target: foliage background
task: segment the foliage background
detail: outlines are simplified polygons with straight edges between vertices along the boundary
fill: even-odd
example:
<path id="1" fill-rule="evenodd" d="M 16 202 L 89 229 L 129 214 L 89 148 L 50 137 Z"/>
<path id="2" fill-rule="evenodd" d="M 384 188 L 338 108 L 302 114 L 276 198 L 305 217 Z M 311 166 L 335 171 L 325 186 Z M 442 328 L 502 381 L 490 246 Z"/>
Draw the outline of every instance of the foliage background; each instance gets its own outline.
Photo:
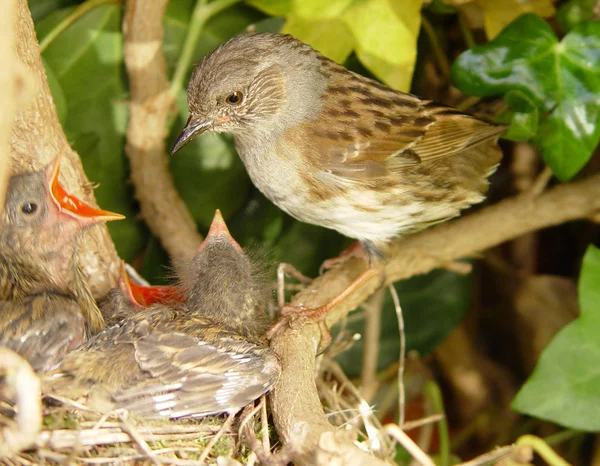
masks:
<path id="1" fill-rule="evenodd" d="M 392 87 L 463 107 L 476 102 L 476 109 L 510 125 L 508 137 L 517 142 L 504 144 L 505 160 L 494 178 L 489 203 L 530 188 L 546 163 L 561 182 L 600 170 L 600 161 L 591 158 L 600 138 L 600 26 L 596 4 L 590 0 L 573 0 L 556 5 L 548 0 L 431 1 L 345 0 L 318 1 L 270 0 L 196 2 L 192 0 L 170 0 L 165 16 L 164 52 L 177 104 L 169 123 L 169 146 L 187 119 L 185 84 L 192 65 L 223 41 L 249 27 L 259 31 L 280 31 L 294 34 L 351 69 L 383 81 Z M 487 252 L 469 276 L 443 269 L 396 284 L 405 314 L 408 348 L 422 357 L 406 377 L 412 381 L 424 376 L 442 385 L 452 428 L 455 451 L 469 453 L 512 440 L 525 431 L 549 434 L 558 430 L 553 425 L 508 414 L 508 404 L 530 374 L 541 351 L 556 331 L 576 317 L 577 297 L 575 286 L 586 247 L 600 238 L 597 226 L 581 222 L 539 233 Z M 128 83 L 123 61 L 122 4 L 114 0 L 29 0 L 57 110 L 69 141 L 81 156 L 88 178 L 99 185 L 94 193 L 101 207 L 126 214 L 127 220 L 108 224 L 119 254 L 153 283 L 164 283 L 169 258 L 138 215 L 124 147 L 128 116 Z M 314 276 L 323 260 L 336 255 L 350 241 L 333 232 L 297 222 L 273 206 L 252 186 L 228 135 L 206 135 L 193 141 L 169 161 L 176 186 L 202 232 L 206 230 L 216 207 L 222 210 L 235 238 L 244 246 L 258 247 L 273 263 L 287 261 L 306 274 Z M 582 316 L 564 328 L 545 351 L 533 376 L 515 398 L 513 409 L 572 428 L 599 431 L 597 408 L 600 404 L 600 352 L 596 336 L 600 330 L 600 251 L 588 249 L 578 290 Z M 395 313 L 387 298 L 384 305 L 379 365 L 382 374 L 396 363 L 399 346 Z M 482 384 L 472 399 L 455 377 L 447 355 L 454 351 L 467 368 L 481 374 Z M 359 342 L 338 357 L 349 375 L 359 376 L 363 343 Z M 574 435 L 570 444 L 588 445 L 587 449 L 570 448 L 574 462 L 589 461 L 595 453 L 594 438 Z M 200 34 L 189 57 L 184 50 L 185 38 L 194 31 Z M 194 18 L 210 5 L 216 13 L 200 26 Z M 349 330 L 361 332 L 364 323 L 359 317 L 348 322 Z M 415 411 L 423 410 L 419 395 L 413 398 Z M 458 332 L 460 344 L 447 335 Z"/>

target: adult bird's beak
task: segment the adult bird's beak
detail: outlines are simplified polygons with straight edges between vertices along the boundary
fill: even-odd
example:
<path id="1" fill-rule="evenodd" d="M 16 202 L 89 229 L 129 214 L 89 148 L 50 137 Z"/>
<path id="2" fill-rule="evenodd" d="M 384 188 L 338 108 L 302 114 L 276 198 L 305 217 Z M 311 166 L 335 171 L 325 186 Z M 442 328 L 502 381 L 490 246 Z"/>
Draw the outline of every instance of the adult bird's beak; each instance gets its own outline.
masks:
<path id="1" fill-rule="evenodd" d="M 213 126 L 213 120 L 200 120 L 202 121 L 195 120 L 190 117 L 187 122 L 184 128 L 177 139 L 173 146 L 171 150 L 171 156 L 198 135 L 203 133 L 208 130 Z"/>
<path id="2" fill-rule="evenodd" d="M 59 168 L 61 156 L 59 155 L 55 160 L 50 168 L 49 182 L 50 192 L 52 199 L 61 212 L 78 220 L 90 221 L 93 223 L 115 220 L 120 220 L 126 218 L 123 215 L 100 209 L 92 206 L 81 200 L 75 196 L 68 193 L 62 186 L 59 181 Z"/>

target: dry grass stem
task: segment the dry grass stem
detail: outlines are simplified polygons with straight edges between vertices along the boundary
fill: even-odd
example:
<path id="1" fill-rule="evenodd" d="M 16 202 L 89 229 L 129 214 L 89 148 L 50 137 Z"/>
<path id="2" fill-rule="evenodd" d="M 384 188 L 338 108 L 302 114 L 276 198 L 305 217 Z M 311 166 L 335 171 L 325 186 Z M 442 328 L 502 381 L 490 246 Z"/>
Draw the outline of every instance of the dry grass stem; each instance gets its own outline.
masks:
<path id="1" fill-rule="evenodd" d="M 377 291 L 372 295 L 364 306 L 366 310 L 365 316 L 364 339 L 363 355 L 361 367 L 361 391 L 364 399 L 368 401 L 372 400 L 377 390 L 378 385 L 377 376 L 376 378 L 379 355 L 379 347 L 381 327 L 381 317 L 383 309 L 383 305 L 384 289 Z"/>
<path id="2" fill-rule="evenodd" d="M 421 466 L 435 466 L 435 464 L 427 454 L 397 425 L 393 424 L 384 425 L 384 431 L 398 442 Z"/>

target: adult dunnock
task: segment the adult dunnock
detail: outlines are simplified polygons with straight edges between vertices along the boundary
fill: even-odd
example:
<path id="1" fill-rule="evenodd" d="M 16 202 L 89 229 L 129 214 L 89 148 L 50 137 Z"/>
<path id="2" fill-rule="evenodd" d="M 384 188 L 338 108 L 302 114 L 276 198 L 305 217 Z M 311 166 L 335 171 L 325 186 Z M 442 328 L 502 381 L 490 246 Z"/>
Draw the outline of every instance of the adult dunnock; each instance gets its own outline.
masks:
<path id="1" fill-rule="evenodd" d="M 100 222 L 124 218 L 123 216 L 95 208 L 67 193 L 58 181 L 60 156 L 42 170 L 14 175 L 9 180 L 5 205 L 0 221 L 0 345 L 8 346 L 29 360 L 35 370 L 46 370 L 57 364 L 65 353 L 81 344 L 85 337 L 102 329 L 103 321 L 86 281 L 78 265 L 76 253 L 79 240 L 85 229 Z"/>
<path id="2" fill-rule="evenodd" d="M 254 184 L 276 205 L 299 220 L 333 229 L 347 236 L 358 239 L 370 256 L 392 238 L 454 217 L 463 209 L 482 200 L 488 185 L 487 178 L 495 169 L 502 155 L 496 141 L 503 128 L 448 107 L 388 88 L 377 82 L 347 70 L 291 36 L 268 33 L 235 36 L 206 56 L 192 73 L 188 88 L 189 120 L 173 147 L 172 154 L 194 137 L 207 131 L 232 133 L 237 150 Z"/>
<path id="3" fill-rule="evenodd" d="M 268 391 L 277 379 L 280 369 L 278 361 L 261 339 L 266 325 L 264 310 L 270 291 L 261 274 L 230 235 L 218 210 L 208 235 L 192 259 L 178 267 L 178 276 L 184 303 L 157 304 L 142 308 L 116 325 L 97 335 L 80 350 L 69 354 L 59 370 L 46 379 L 47 392 L 87 398 L 89 406 L 102 411 L 122 407 L 141 417 L 168 417 L 201 416 L 226 412 L 235 412 Z"/>

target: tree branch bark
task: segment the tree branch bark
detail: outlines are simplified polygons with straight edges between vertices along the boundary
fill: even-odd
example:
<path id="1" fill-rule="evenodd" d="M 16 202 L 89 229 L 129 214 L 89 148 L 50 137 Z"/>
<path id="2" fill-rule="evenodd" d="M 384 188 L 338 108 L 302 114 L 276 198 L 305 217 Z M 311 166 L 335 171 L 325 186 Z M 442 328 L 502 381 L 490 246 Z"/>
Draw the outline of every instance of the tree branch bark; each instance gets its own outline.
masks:
<path id="1" fill-rule="evenodd" d="M 600 173 L 581 181 L 557 187 L 537 197 L 527 194 L 516 196 L 459 219 L 395 241 L 391 245 L 390 261 L 382 267 L 379 275 L 367 282 L 327 317 L 329 327 L 355 308 L 384 283 L 388 283 L 427 272 L 532 231 L 578 219 L 590 218 L 600 212 Z M 325 418 L 314 380 L 316 350 L 320 338 L 318 326 L 314 323 L 288 328 L 276 335 L 271 344 L 282 365 L 282 374 L 272 393 L 271 399 L 274 422 L 280 436 L 286 443 L 291 442 L 296 453 L 295 460 L 303 464 L 318 464 L 321 438 L 336 430 Z M 365 267 L 363 260 L 351 259 L 314 280 L 312 284 L 293 298 L 292 304 L 313 307 L 325 303 L 342 291 Z M 295 435 L 300 425 L 307 431 L 302 438 Z M 353 448 L 352 442 L 345 442 L 343 452 Z M 358 456 L 358 447 L 353 450 Z"/>
<path id="2" fill-rule="evenodd" d="M 174 104 L 166 74 L 166 65 L 162 51 L 163 29 L 162 20 L 167 0 L 144 1 L 127 0 L 123 26 L 124 36 L 125 62 L 128 72 L 131 96 L 130 113 L 127 135 L 126 152 L 130 160 L 131 176 L 144 219 L 171 257 L 187 257 L 195 251 L 202 239 L 196 228 L 195 222 L 177 191 L 168 167 L 168 160 L 165 149 L 167 117 Z"/>
<path id="3" fill-rule="evenodd" d="M 65 152 L 61 165 L 61 182 L 67 190 L 93 205 L 95 201 L 90 184 L 85 175 L 78 154 L 70 148 L 60 123 L 48 84 L 30 12 L 26 0 L 17 0 L 14 15 L 7 15 L 3 8 L 2 17 L 9 17 L 14 26 L 15 34 L 14 43 L 18 59 L 26 74 L 31 79 L 35 95 L 29 103 L 20 107 L 13 121 L 10 142 L 10 147 L 12 162 L 12 171 L 17 172 L 38 169 L 47 164 L 61 152 Z M 115 285 L 119 270 L 119 261 L 111 238 L 105 225 L 98 225 L 87 232 L 80 245 L 79 257 L 81 266 L 96 298 L 102 297 Z M 11 66 L 3 62 L 3 69 Z"/>

